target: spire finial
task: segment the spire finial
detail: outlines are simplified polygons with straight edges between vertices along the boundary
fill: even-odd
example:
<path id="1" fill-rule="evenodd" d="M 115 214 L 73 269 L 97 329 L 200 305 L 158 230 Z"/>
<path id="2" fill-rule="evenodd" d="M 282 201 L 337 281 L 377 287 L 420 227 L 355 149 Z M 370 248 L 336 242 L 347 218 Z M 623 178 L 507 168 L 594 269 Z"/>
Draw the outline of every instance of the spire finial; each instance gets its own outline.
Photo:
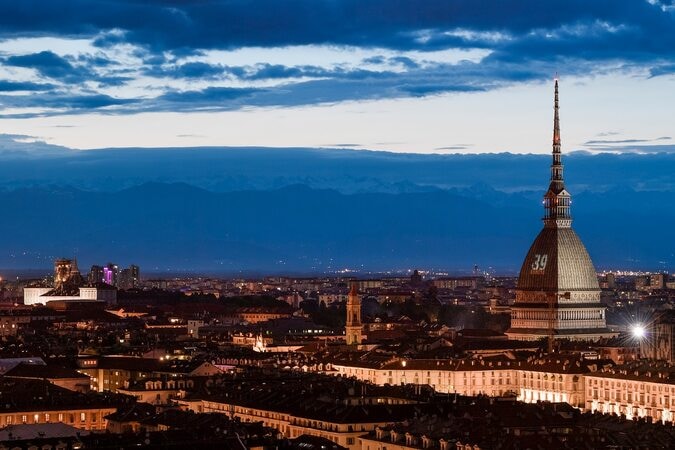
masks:
<path id="1" fill-rule="evenodd" d="M 546 214 L 544 219 L 547 226 L 569 227 L 571 220 L 569 208 L 571 203 L 569 195 L 565 189 L 563 178 L 563 166 L 561 160 L 561 142 L 559 118 L 559 81 L 556 73 L 554 85 L 554 118 L 551 175 L 551 181 L 544 200 Z"/>
<path id="2" fill-rule="evenodd" d="M 560 151 L 560 137 L 559 114 L 559 103 L 558 82 L 559 84 L 557 73 L 555 79 L 554 96 L 554 125 L 553 136 L 554 154 L 557 150 L 558 154 Z M 556 145 L 559 147 L 556 149 Z"/>

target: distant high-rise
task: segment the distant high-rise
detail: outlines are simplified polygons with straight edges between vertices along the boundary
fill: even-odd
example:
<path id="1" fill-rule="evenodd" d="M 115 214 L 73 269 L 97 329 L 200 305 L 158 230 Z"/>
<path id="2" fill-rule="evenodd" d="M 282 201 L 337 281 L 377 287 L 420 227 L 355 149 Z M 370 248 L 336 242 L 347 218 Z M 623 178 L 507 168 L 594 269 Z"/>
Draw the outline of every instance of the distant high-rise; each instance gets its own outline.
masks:
<path id="1" fill-rule="evenodd" d="M 93 285 L 103 282 L 104 276 L 104 270 L 102 266 L 96 265 L 92 265 L 88 277 L 88 284 Z"/>
<path id="2" fill-rule="evenodd" d="M 131 272 L 132 282 L 132 284 L 134 288 L 138 287 L 138 286 L 140 282 L 140 267 L 132 264 L 129 268 Z"/>
<path id="3" fill-rule="evenodd" d="M 346 343 L 349 345 L 357 345 L 361 344 L 362 340 L 361 305 L 360 298 L 358 292 L 358 282 L 352 282 L 351 285 L 346 307 L 347 316 L 346 321 Z"/>
<path id="4" fill-rule="evenodd" d="M 112 286 L 116 286 L 118 277 L 119 270 L 117 265 L 112 263 L 108 263 L 103 269 L 103 282 Z"/>
<path id="5" fill-rule="evenodd" d="M 122 269 L 119 273 L 116 286 L 121 289 L 127 290 L 128 289 L 132 289 L 138 287 L 140 275 L 140 269 L 137 265 L 132 265 L 128 268 Z"/>
<path id="6" fill-rule="evenodd" d="M 516 300 L 511 312 L 511 327 L 507 332 L 509 338 L 531 340 L 547 337 L 583 340 L 614 336 L 606 327 L 605 309 L 600 302 L 600 289 L 595 270 L 586 248 L 571 227 L 572 219 L 570 213 L 571 197 L 564 184 L 559 120 L 558 81 L 556 79 L 554 93 L 554 115 L 553 146 L 550 185 L 544 197 L 544 227 L 530 247 L 521 269 L 516 292 Z"/>

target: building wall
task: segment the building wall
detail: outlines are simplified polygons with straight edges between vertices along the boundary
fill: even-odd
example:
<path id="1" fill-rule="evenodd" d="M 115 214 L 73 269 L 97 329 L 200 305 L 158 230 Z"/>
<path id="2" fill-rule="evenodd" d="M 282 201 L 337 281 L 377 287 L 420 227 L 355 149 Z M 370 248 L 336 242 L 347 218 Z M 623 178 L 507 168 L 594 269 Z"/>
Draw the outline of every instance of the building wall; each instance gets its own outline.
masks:
<path id="1" fill-rule="evenodd" d="M 506 370 L 496 367 L 480 369 L 472 370 L 411 369 L 404 368 L 387 370 L 339 365 L 332 365 L 333 369 L 339 374 L 380 385 L 420 384 L 432 386 L 437 392 L 446 393 L 457 393 L 463 395 L 476 395 L 481 394 L 495 396 L 501 396 L 510 393 L 516 393 L 520 390 L 517 381 L 517 370 Z"/>
<path id="2" fill-rule="evenodd" d="M 656 421 L 675 421 L 675 385 L 653 381 L 622 379 L 590 375 L 586 375 L 586 390 L 585 409 L 593 412 L 597 411 L 605 413 L 624 414 L 628 419 L 650 417 Z"/>
<path id="3" fill-rule="evenodd" d="M 105 301 L 108 305 L 113 305 L 117 303 L 117 289 L 101 289 L 93 287 L 81 287 L 79 290 L 80 294 L 79 298 L 85 300 L 94 300 Z"/>
<path id="4" fill-rule="evenodd" d="M 584 378 L 581 374 L 576 374 L 545 372 L 525 370 L 517 370 L 518 400 L 528 403 L 536 403 L 537 401 L 566 402 L 575 407 L 584 408 Z"/>
<path id="5" fill-rule="evenodd" d="M 520 367 L 495 367 L 487 369 L 480 365 L 471 370 L 425 370 L 404 368 L 389 370 L 339 365 L 333 365 L 333 374 L 350 377 L 380 385 L 417 384 L 429 385 L 439 392 L 466 395 L 477 395 L 500 396 L 514 391 L 519 401 L 534 403 L 540 401 L 565 402 L 586 411 L 622 414 L 629 418 L 650 417 L 656 421 L 675 421 L 675 385 L 657 381 L 631 380 L 628 375 L 624 378 L 610 378 L 598 373 L 577 374 L 532 370 Z"/>
<path id="6" fill-rule="evenodd" d="M 52 410 L 46 410 L 38 409 L 31 411 L 27 411 L 4 413 L 0 411 L 0 428 L 10 425 L 23 424 L 59 423 L 60 422 L 85 430 L 106 430 L 107 422 L 104 417 L 115 412 L 117 408 L 95 408 L 92 409 Z"/>
<path id="7" fill-rule="evenodd" d="M 199 328 L 205 325 L 205 322 L 202 320 L 188 320 L 187 323 L 188 335 L 189 335 L 194 338 L 199 338 Z"/>
<path id="8" fill-rule="evenodd" d="M 421 448 L 429 448 L 439 450 L 482 450 L 478 445 L 462 445 L 462 442 L 451 443 L 442 439 L 437 440 L 426 438 L 421 438 L 408 434 L 410 433 L 403 434 L 399 432 L 382 430 L 378 429 L 375 437 L 367 436 L 363 436 L 359 438 L 362 450 L 417 450 Z"/>
<path id="9" fill-rule="evenodd" d="M 116 392 L 117 389 L 125 386 L 130 381 L 137 380 L 149 375 L 141 372 L 132 372 L 127 370 L 117 369 L 104 369 L 94 367 L 96 368 L 79 368 L 78 371 L 89 376 L 91 380 L 91 390 L 99 392 L 109 391 Z"/>
<path id="10" fill-rule="evenodd" d="M 25 287 L 24 290 L 24 304 L 27 305 L 41 304 L 47 303 L 45 299 L 39 298 L 43 295 L 53 289 L 52 288 L 38 287 Z"/>
<path id="11" fill-rule="evenodd" d="M 664 322 L 653 324 L 648 331 L 647 338 L 640 340 L 640 353 L 642 357 L 659 360 L 667 361 L 670 363 L 675 363 L 675 323 Z"/>
<path id="12" fill-rule="evenodd" d="M 20 316 L 8 315 L 6 316 L 0 316 L 0 336 L 17 336 L 20 326 L 31 322 L 31 316 Z"/>
<path id="13" fill-rule="evenodd" d="M 374 429 L 378 426 L 384 426 L 386 423 L 336 423 L 328 421 L 296 417 L 286 413 L 263 409 L 259 409 L 219 402 L 203 400 L 194 401 L 180 400 L 179 402 L 184 408 L 195 412 L 216 413 L 225 414 L 239 418 L 242 422 L 262 422 L 264 426 L 272 427 L 276 429 L 287 438 L 295 438 L 304 434 L 328 439 L 351 450 L 360 450 L 361 448 L 358 437 Z"/>

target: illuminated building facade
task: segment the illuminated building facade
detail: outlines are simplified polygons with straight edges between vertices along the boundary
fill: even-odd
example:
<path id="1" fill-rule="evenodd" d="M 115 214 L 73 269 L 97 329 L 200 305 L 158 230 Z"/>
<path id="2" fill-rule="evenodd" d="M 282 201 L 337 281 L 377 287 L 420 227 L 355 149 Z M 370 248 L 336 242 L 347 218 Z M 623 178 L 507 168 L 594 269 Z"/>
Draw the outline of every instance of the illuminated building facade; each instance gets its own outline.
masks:
<path id="1" fill-rule="evenodd" d="M 586 360 L 580 357 L 557 355 L 518 361 L 501 358 L 470 360 L 407 360 L 394 357 L 387 361 L 369 362 L 367 358 L 331 362 L 323 367 L 325 373 L 348 378 L 352 377 L 379 385 L 417 384 L 430 386 L 437 392 L 472 396 L 483 395 L 494 397 L 513 395 L 520 401 L 527 403 L 536 403 L 540 401 L 565 402 L 584 411 L 621 414 L 630 419 L 650 417 L 655 421 L 670 422 L 675 421 L 675 366 L 663 363 L 659 366 L 641 365 L 638 361 L 616 367 L 599 360 Z"/>
<path id="2" fill-rule="evenodd" d="M 589 411 L 623 415 L 628 419 L 644 418 L 649 417 L 655 421 L 670 422 L 675 422 L 675 367 L 667 364 L 655 364 L 642 366 L 637 362 L 590 374 L 585 375 L 585 409 Z"/>

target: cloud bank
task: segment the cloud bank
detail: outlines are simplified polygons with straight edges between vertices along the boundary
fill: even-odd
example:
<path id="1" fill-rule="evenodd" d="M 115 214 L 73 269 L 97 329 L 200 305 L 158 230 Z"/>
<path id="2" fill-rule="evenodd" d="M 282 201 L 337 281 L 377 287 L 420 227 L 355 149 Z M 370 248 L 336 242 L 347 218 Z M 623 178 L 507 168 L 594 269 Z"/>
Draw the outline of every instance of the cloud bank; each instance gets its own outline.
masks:
<path id="1" fill-rule="evenodd" d="M 341 2 L 308 0 L 213 1 L 67 0 L 52 2 L 25 0 L 20 2 L 0 1 L 0 114 L 8 118 L 88 112 L 123 114 L 147 111 L 182 111 L 231 110 L 253 107 L 309 105 L 389 98 L 420 97 L 452 92 L 479 92 L 549 79 L 558 70 L 566 76 L 591 76 L 617 72 L 646 77 L 668 76 L 675 73 L 675 9 L 670 1 L 571 0 L 566 2 L 451 0 L 346 0 Z"/>

